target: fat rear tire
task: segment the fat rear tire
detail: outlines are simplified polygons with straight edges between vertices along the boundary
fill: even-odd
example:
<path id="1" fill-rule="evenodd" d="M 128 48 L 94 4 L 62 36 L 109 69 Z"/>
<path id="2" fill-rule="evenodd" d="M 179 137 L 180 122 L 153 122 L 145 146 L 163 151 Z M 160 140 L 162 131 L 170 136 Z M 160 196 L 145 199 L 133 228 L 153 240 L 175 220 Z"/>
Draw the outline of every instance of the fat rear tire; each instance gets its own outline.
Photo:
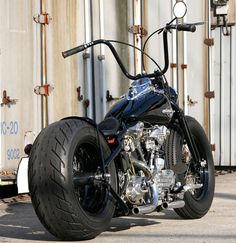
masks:
<path id="1" fill-rule="evenodd" d="M 115 206 L 107 190 L 103 187 L 86 186 L 77 188 L 74 183 L 73 177 L 78 171 L 89 172 L 96 172 L 98 166 L 102 167 L 99 158 L 99 149 L 96 130 L 93 126 L 84 121 L 77 119 L 70 119 L 57 122 L 50 125 L 39 134 L 33 145 L 29 160 L 29 187 L 33 205 L 37 215 L 41 222 L 49 232 L 58 238 L 64 240 L 87 240 L 95 237 L 107 228 L 114 213 Z M 112 162 L 108 169 L 111 175 L 110 184 L 116 191 L 117 185 L 117 179 L 115 166 Z M 105 159 L 109 156 L 110 150 L 103 136 L 100 133 L 100 139 Z"/>
<path id="2" fill-rule="evenodd" d="M 183 208 L 175 209 L 175 212 L 180 216 L 185 219 L 197 219 L 203 217 L 208 211 L 212 203 L 213 198 L 214 194 L 215 183 L 214 172 L 214 164 L 211 149 L 206 134 L 201 126 L 194 118 L 187 116 L 186 120 L 202 160 L 206 160 L 206 167 L 201 169 L 200 173 L 201 175 L 201 182 L 204 186 L 200 189 L 197 189 L 196 195 L 192 195 L 189 191 L 185 193 L 184 197 L 185 205 Z M 177 130 L 172 130 L 167 140 L 166 152 L 167 160 L 167 167 L 171 169 L 176 165 L 184 162 L 184 157 L 182 153 L 182 149 L 184 144 L 184 139 L 182 133 L 179 129 L 175 129 Z M 177 174 L 177 180 L 183 182 L 185 174 Z"/>

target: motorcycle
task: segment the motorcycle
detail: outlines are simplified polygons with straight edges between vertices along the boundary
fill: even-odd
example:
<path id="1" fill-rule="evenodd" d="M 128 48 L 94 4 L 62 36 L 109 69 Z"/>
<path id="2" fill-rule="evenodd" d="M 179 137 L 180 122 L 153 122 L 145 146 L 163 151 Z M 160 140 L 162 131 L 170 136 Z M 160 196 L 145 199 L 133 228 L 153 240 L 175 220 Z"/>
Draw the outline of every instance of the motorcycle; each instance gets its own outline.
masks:
<path id="1" fill-rule="evenodd" d="M 181 1 L 175 5 L 174 12 L 176 17 L 164 27 L 154 32 L 163 35 L 165 67 L 152 73 L 143 73 L 135 76 L 128 73 L 113 45 L 112 41 L 99 39 L 64 52 L 62 56 L 67 57 L 99 44 L 104 44 L 109 47 L 125 76 L 129 79 L 134 80 L 126 95 L 111 108 L 102 122 L 98 124 L 89 118 L 79 117 L 68 117 L 52 124 L 42 130 L 36 139 L 30 152 L 28 178 L 29 176 L 29 188 L 34 208 L 38 217 L 47 230 L 55 236 L 63 240 L 82 240 L 94 238 L 108 228 L 112 218 L 127 215 L 136 215 L 147 214 L 171 208 L 181 217 L 185 219 L 197 219 L 202 217 L 209 211 L 214 195 L 214 164 L 210 146 L 206 135 L 200 124 L 193 117 L 185 116 L 183 111 L 178 105 L 178 95 L 168 84 L 164 75 L 168 69 L 169 64 L 167 34 L 173 30 L 194 32 L 196 28 L 195 24 L 173 24 L 178 18 L 183 17 L 186 12 L 186 7 Z M 148 56 L 142 49 L 142 54 Z"/>

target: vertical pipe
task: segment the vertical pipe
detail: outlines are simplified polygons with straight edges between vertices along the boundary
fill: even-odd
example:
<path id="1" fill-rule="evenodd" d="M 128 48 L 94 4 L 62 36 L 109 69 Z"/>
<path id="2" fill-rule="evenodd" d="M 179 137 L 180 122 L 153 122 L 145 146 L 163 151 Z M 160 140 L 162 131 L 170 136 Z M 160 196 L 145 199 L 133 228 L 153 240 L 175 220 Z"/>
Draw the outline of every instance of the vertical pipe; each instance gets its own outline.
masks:
<path id="1" fill-rule="evenodd" d="M 235 35 L 236 31 L 235 27 L 231 27 L 231 47 L 230 51 L 231 55 L 231 98 L 230 102 L 231 106 L 231 112 L 230 110 L 231 115 L 230 122 L 231 120 L 230 126 L 231 124 L 231 133 L 230 131 L 231 137 L 231 142 L 230 140 L 231 148 L 231 166 L 236 166 L 236 143 L 235 145 L 236 139 L 236 124 L 235 126 L 236 112 L 235 92 L 236 88 L 236 79 L 235 65 L 236 57 L 235 52 L 236 54 Z"/>
<path id="2" fill-rule="evenodd" d="M 102 93 L 102 113 L 103 117 L 105 115 L 107 110 L 106 97 L 106 93 L 107 87 L 106 83 L 105 70 L 105 64 L 104 62 L 105 58 L 105 54 L 104 45 L 100 45 L 100 52 L 99 56 L 100 66 L 100 81 Z M 99 34 L 100 35 L 99 37 L 100 39 L 104 39 L 104 0 L 99 0 L 99 29 L 100 27 Z"/>
<path id="3" fill-rule="evenodd" d="M 232 27 L 230 27 L 230 87 L 229 85 L 230 91 L 229 90 L 230 94 L 230 119 L 229 134 L 230 138 L 229 136 L 230 151 L 229 155 L 230 159 L 230 166 L 232 166 L 232 123 L 233 125 L 232 120 L 232 86 L 233 88 L 232 83 L 232 72 L 233 68 L 232 61 L 233 61 L 232 54 Z"/>
<path id="4" fill-rule="evenodd" d="M 85 112 L 87 117 L 88 116 L 89 118 L 93 118 L 93 106 L 92 102 L 93 98 L 93 93 L 92 74 L 92 70 L 91 53 L 91 49 L 89 48 L 85 51 L 84 56 L 84 73 L 85 79 L 84 77 L 85 82 L 84 87 L 85 85 L 86 94 L 89 104 Z M 84 0 L 84 6 L 85 26 L 85 43 L 91 42 L 91 2 L 88 0 Z"/>
<path id="5" fill-rule="evenodd" d="M 134 0 L 134 25 L 138 25 L 142 26 L 142 0 Z M 142 72 L 142 53 L 137 50 L 135 50 L 135 71 L 136 75 Z M 142 47 L 142 40 L 140 35 L 138 34 L 133 38 L 135 38 L 134 43 L 135 41 L 135 46 L 141 49 Z"/>
<path id="6" fill-rule="evenodd" d="M 212 145 L 214 142 L 214 131 L 213 133 L 214 127 L 214 118 L 213 113 L 214 105 L 214 101 L 213 99 L 209 99 L 208 104 L 208 134 L 210 142 Z M 213 62 L 213 56 L 212 47 L 208 46 L 208 90 L 210 91 L 214 90 L 212 76 Z M 208 19 L 207 24 L 207 35 L 208 39 L 210 39 L 212 38 L 211 25 L 211 0 L 208 0 L 207 3 L 207 13 L 208 11 L 207 17 Z"/>
<path id="7" fill-rule="evenodd" d="M 96 105 L 95 88 L 95 66 L 94 51 L 94 47 L 92 47 L 91 50 L 91 75 L 92 81 L 91 79 L 92 89 L 92 99 L 90 101 L 92 105 L 92 112 L 93 118 L 96 122 Z M 91 40 L 94 40 L 93 35 L 94 30 L 93 27 L 93 0 L 90 0 L 90 10 L 91 28 Z"/>
<path id="8" fill-rule="evenodd" d="M 184 93 L 183 91 L 184 99 L 184 112 L 187 116 L 188 112 L 188 91 L 187 74 L 187 37 L 186 32 L 183 31 L 183 65 L 184 63 L 183 70 L 183 79 Z M 184 21 L 185 22 L 187 22 L 187 18 L 185 14 Z M 186 4 L 186 1 L 182 1 L 185 2 Z"/>
<path id="9" fill-rule="evenodd" d="M 178 94 L 180 94 L 179 81 L 179 34 L 177 30 L 176 31 L 175 37 L 176 45 L 175 43 L 176 49 L 176 90 Z"/>
<path id="10" fill-rule="evenodd" d="M 46 54 L 47 56 L 46 49 L 46 24 L 41 24 L 40 27 L 41 46 L 41 86 L 43 86 L 47 84 L 47 63 Z M 47 97 L 46 95 L 42 95 L 42 99 L 41 101 L 42 109 L 41 107 L 42 113 L 42 128 L 45 128 L 48 124 L 48 104 Z M 45 0 L 41 0 L 40 5 L 40 14 L 42 15 L 46 14 L 45 4 Z"/>
<path id="11" fill-rule="evenodd" d="M 172 63 L 175 64 L 177 63 L 176 47 L 177 41 L 176 42 L 177 35 L 173 34 L 171 35 L 172 37 Z M 172 84 L 173 88 L 177 91 L 178 87 L 177 86 L 177 70 L 175 66 L 172 69 Z M 176 2 L 176 0 L 172 0 L 172 10 L 171 8 L 172 14 L 173 19 L 174 17 L 173 12 L 173 8 Z"/>
<path id="12" fill-rule="evenodd" d="M 223 102 L 222 98 L 222 94 L 223 90 L 222 89 L 222 59 L 223 55 L 222 51 L 223 53 L 222 46 L 222 29 L 220 29 L 220 90 L 219 88 L 220 94 L 220 99 L 219 116 L 219 147 L 220 147 L 219 150 L 220 157 L 219 159 L 219 163 L 220 167 L 222 163 L 222 100 Z"/>
<path id="13" fill-rule="evenodd" d="M 181 85 L 180 84 L 180 66 L 179 66 L 182 56 L 180 56 L 180 54 L 182 50 L 180 50 L 180 46 L 181 42 L 180 43 L 180 38 L 182 35 L 182 33 L 177 30 L 176 31 L 176 64 L 176 88 L 177 92 L 179 95 L 179 104 L 181 108 L 183 105 L 184 99 L 183 94 L 184 94 L 183 90 L 183 86 Z M 177 19 L 177 24 L 182 23 L 182 21 L 181 19 Z M 176 2 L 180 2 L 184 0 L 176 0 Z M 181 41 L 183 41 L 182 38 Z M 181 97 L 180 95 L 181 93 Z"/>

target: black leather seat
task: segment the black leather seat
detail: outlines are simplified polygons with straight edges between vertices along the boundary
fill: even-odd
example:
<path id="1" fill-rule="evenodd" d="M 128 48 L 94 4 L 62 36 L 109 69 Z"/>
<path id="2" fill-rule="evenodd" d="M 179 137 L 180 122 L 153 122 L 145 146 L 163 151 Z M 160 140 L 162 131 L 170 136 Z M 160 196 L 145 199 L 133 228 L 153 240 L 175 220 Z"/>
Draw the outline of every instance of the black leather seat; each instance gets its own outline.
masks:
<path id="1" fill-rule="evenodd" d="M 98 126 L 100 131 L 102 131 L 103 135 L 107 137 L 111 136 L 115 136 L 117 133 L 119 129 L 120 123 L 119 125 L 119 121 L 115 118 L 113 117 L 109 117 L 107 118 L 100 123 L 99 124 Z"/>

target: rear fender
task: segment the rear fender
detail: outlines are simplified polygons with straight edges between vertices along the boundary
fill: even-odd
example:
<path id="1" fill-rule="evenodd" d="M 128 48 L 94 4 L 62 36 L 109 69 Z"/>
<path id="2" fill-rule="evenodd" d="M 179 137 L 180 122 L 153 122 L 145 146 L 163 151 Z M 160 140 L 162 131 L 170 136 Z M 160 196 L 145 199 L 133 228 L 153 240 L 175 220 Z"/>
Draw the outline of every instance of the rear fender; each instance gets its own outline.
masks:
<path id="1" fill-rule="evenodd" d="M 72 116 L 68 116 L 70 117 L 66 117 L 60 120 L 64 120 L 75 119 L 84 121 L 90 124 L 94 127 L 96 128 L 97 127 L 97 123 L 93 120 L 87 117 L 82 117 Z"/>
<path id="2" fill-rule="evenodd" d="M 22 158 L 18 166 L 17 173 L 17 182 L 18 194 L 27 193 L 29 193 L 28 180 L 28 166 L 29 158 L 27 157 L 23 158 Z"/>

